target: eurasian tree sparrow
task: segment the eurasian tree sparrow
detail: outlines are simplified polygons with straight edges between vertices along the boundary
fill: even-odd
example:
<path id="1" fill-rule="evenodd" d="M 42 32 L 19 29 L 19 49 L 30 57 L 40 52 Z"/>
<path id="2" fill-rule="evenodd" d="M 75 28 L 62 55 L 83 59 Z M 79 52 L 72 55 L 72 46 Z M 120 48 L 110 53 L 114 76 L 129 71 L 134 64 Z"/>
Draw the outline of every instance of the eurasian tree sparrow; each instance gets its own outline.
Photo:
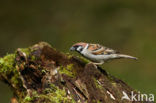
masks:
<path id="1" fill-rule="evenodd" d="M 102 65 L 104 62 L 109 60 L 123 58 L 134 59 L 136 60 L 137 58 L 135 57 L 123 54 L 119 54 L 118 52 L 114 50 L 103 46 L 98 44 L 93 44 L 81 42 L 79 43 L 77 43 L 73 45 L 70 49 L 72 51 L 76 51 L 81 54 L 85 57 L 93 62 L 93 64 L 98 65 Z"/>

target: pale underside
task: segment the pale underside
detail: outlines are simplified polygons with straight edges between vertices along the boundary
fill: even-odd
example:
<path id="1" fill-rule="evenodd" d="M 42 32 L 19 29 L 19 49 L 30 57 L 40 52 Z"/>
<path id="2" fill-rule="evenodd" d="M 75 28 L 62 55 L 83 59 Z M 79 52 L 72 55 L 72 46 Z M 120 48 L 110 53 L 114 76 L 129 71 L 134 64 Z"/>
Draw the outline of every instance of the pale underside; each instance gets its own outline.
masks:
<path id="1" fill-rule="evenodd" d="M 83 56 L 94 62 L 100 63 L 101 62 L 107 61 L 108 60 L 113 59 L 117 57 L 117 53 L 116 55 L 117 52 L 115 50 L 102 46 L 98 44 L 99 45 L 95 44 L 91 44 L 81 52 Z"/>

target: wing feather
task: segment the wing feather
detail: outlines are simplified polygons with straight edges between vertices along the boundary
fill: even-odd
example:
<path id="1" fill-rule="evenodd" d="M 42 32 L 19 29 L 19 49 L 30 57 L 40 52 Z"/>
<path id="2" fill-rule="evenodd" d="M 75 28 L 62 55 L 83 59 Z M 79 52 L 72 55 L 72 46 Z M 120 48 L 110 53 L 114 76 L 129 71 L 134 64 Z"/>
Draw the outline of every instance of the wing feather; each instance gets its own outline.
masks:
<path id="1" fill-rule="evenodd" d="M 108 48 L 104 46 L 97 44 L 91 44 L 88 46 L 88 50 L 93 54 L 96 55 L 106 55 L 119 53 L 117 51 L 110 48 Z"/>

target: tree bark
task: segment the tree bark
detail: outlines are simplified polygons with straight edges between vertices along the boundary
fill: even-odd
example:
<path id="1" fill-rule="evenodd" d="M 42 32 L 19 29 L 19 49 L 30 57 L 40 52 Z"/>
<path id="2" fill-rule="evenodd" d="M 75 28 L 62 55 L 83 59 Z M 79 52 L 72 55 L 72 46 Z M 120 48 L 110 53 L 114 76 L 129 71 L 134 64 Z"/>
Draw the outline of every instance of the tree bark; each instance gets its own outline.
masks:
<path id="1" fill-rule="evenodd" d="M 14 99 L 11 99 L 13 103 L 17 102 L 22 103 L 149 103 L 147 102 L 140 102 L 130 101 L 125 99 L 121 100 L 124 91 L 131 98 L 131 91 L 135 91 L 137 95 L 137 91 L 134 90 L 122 81 L 109 74 L 102 68 L 94 65 L 90 63 L 85 59 L 81 57 L 75 57 L 70 54 L 66 54 L 58 51 L 50 46 L 49 43 L 41 42 L 33 46 L 25 49 L 19 49 L 13 54 L 9 54 L 4 57 L 0 59 L 0 80 L 8 84 L 11 88 L 14 94 Z"/>

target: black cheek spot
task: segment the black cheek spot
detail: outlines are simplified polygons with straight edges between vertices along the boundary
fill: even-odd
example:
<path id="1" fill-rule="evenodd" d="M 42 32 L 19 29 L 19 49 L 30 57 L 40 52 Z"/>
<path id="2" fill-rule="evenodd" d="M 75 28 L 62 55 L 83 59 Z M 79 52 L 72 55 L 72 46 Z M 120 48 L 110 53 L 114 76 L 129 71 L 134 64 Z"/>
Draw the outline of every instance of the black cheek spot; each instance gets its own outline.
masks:
<path id="1" fill-rule="evenodd" d="M 82 47 L 80 50 L 80 53 L 83 49 Z"/>

